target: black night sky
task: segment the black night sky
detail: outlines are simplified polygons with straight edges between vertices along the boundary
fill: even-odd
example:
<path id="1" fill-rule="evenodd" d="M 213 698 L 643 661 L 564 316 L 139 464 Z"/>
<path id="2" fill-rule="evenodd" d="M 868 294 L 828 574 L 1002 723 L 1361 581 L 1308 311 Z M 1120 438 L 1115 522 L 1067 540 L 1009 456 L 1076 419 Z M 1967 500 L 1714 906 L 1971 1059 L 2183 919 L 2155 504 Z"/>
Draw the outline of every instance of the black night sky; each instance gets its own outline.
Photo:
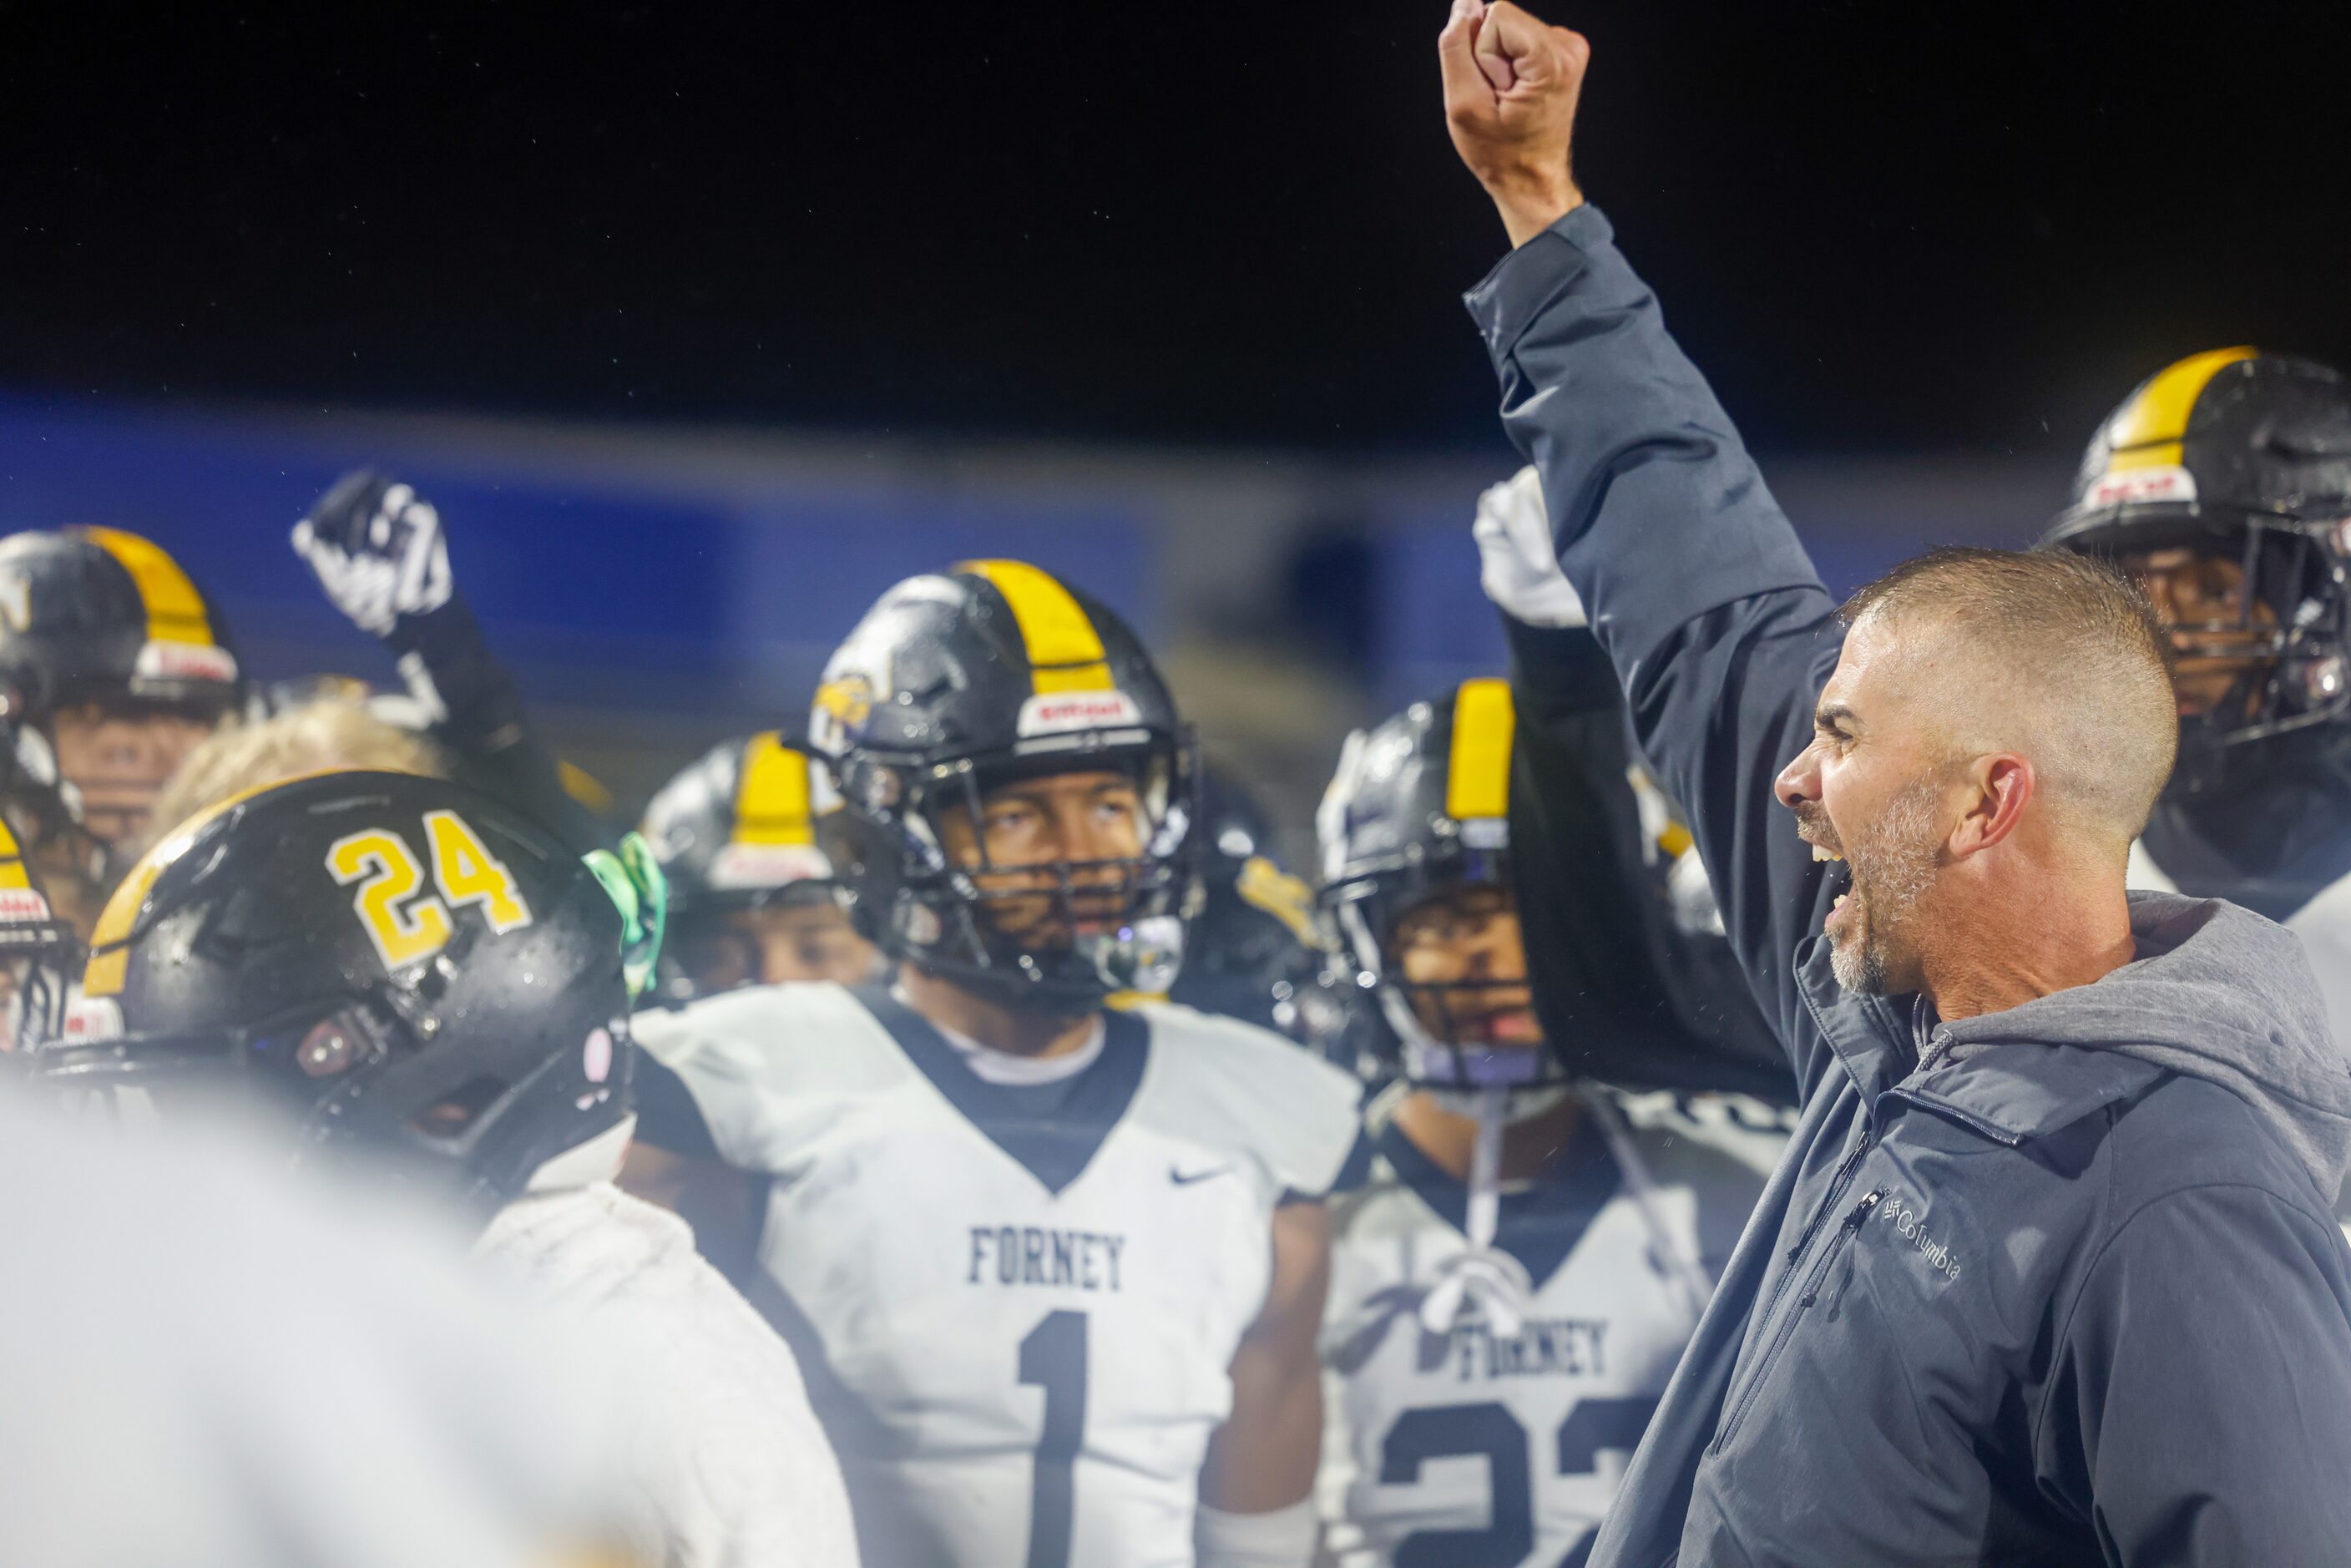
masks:
<path id="1" fill-rule="evenodd" d="M 0 388 L 105 399 L 298 398 L 306 402 L 1395 450 L 1491 442 L 1492 382 L 1456 297 L 1500 253 L 1502 233 L 1445 140 L 1432 51 L 1443 5 L 779 5 L 736 13 L 682 6 L 32 6 L 0 8 Z M 1775 448 L 2070 451 L 2133 381 L 2178 353 L 2235 340 L 2351 360 L 2351 146 L 2341 86 L 2351 11 L 2291 5 L 1698 4 L 1593 0 L 1553 15 L 1594 39 L 1579 171 L 1750 436 Z"/>

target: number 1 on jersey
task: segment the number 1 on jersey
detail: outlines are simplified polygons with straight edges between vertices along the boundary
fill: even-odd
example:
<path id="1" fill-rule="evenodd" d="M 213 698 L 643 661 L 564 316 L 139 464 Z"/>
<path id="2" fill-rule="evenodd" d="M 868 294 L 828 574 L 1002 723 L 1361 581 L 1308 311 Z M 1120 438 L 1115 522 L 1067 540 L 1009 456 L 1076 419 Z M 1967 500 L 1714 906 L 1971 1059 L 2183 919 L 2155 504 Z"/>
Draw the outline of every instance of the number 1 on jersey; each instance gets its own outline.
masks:
<path id="1" fill-rule="evenodd" d="M 1083 1312 L 1061 1310 L 1049 1313 L 1019 1346 L 1019 1382 L 1043 1390 L 1043 1420 L 1033 1464 L 1031 1518 L 1028 1568 L 1068 1568 L 1071 1557 L 1074 1504 L 1074 1463 L 1082 1444 L 1087 1393 L 1087 1319 Z"/>

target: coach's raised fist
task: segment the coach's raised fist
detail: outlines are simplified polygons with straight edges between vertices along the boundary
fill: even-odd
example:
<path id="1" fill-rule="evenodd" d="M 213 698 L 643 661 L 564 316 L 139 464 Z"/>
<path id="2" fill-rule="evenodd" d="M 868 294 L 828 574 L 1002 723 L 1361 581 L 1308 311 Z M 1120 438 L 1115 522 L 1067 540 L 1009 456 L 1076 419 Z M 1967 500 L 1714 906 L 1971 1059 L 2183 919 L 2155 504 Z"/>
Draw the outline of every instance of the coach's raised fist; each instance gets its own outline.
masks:
<path id="1" fill-rule="evenodd" d="M 1568 29 L 1549 26 L 1509 1 L 1456 0 L 1438 43 L 1447 124 L 1456 150 L 1498 205 L 1513 246 L 1523 243 L 1583 202 L 1569 171 L 1573 120 L 1590 57 L 1588 41 Z"/>

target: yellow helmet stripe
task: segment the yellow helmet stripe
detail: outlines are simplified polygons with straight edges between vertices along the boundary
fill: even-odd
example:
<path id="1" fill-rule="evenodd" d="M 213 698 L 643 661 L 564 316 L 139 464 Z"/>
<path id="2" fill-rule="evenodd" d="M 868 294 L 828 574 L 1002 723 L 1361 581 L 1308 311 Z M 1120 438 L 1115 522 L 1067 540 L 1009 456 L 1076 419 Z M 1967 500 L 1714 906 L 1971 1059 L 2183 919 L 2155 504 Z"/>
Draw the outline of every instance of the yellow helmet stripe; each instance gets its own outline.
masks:
<path id="1" fill-rule="evenodd" d="M 754 845 L 808 845 L 813 843 L 810 795 L 810 763 L 805 754 L 784 746 L 776 731 L 753 736 L 744 753 L 735 802 L 735 821 L 732 842 Z"/>
<path id="2" fill-rule="evenodd" d="M 2256 357 L 2258 350 L 2247 345 L 2199 352 L 2159 371 L 2113 418 L 2106 432 L 2110 451 L 2107 472 L 2179 465 L 2182 455 L 2181 442 L 2196 401 L 2214 376 L 2226 366 Z"/>
<path id="3" fill-rule="evenodd" d="M 339 769 L 319 769 L 260 783 L 236 791 L 191 815 L 149 849 L 110 897 L 93 927 L 83 980 L 83 995 L 93 998 L 120 995 L 127 976 L 129 944 L 141 909 L 164 869 L 187 851 L 199 830 L 225 810 L 267 789 Z"/>
<path id="4" fill-rule="evenodd" d="M 1514 711 L 1509 682 L 1497 678 L 1479 678 L 1463 682 L 1456 695 L 1446 797 L 1446 813 L 1457 821 L 1507 816 L 1510 762 L 1514 731 Z"/>
<path id="5" fill-rule="evenodd" d="M 0 819 L 0 891 L 29 890 L 31 885 L 19 842 L 4 819 Z"/>
<path id="6" fill-rule="evenodd" d="M 144 538 L 112 528 L 90 527 L 79 532 L 111 555 L 131 576 L 147 614 L 149 642 L 217 645 L 202 597 L 183 570 L 165 551 Z"/>
<path id="7" fill-rule="evenodd" d="M 570 799 L 594 814 L 602 815 L 613 809 L 614 798 L 610 789 L 592 774 L 569 760 L 558 758 L 557 768 L 560 787 Z"/>
<path id="8" fill-rule="evenodd" d="M 983 577 L 1003 595 L 1018 624 L 1032 671 L 1033 691 L 1039 694 L 1114 689 L 1101 637 L 1088 614 L 1059 580 L 1038 568 L 1014 560 L 996 559 L 959 562 L 953 570 Z"/>

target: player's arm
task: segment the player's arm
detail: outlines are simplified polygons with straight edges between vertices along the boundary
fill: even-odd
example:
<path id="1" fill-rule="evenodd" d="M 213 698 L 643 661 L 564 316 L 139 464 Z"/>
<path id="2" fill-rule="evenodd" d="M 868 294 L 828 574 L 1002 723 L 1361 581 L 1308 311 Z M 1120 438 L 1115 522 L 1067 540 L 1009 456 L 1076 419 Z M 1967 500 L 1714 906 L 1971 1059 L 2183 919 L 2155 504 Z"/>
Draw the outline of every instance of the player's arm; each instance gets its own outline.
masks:
<path id="1" fill-rule="evenodd" d="M 758 1177 L 725 1163 L 706 1119 L 679 1075 L 647 1050 L 634 1052 L 631 1081 L 637 1118 L 636 1134 L 617 1181 L 624 1191 L 677 1214 L 693 1228 L 698 1251 L 738 1287 L 754 1279 L 759 1219 Z"/>
<path id="2" fill-rule="evenodd" d="M 1569 171 L 1570 132 L 1590 49 L 1583 39 L 1509 5 L 1458 0 L 1439 43 L 1448 127 L 1464 161 L 1492 196 L 1516 247 L 1467 298 L 1501 382 L 1506 431 L 1540 473 L 1549 529 L 1509 539 L 1531 576 L 1551 557 L 1574 591 L 1625 687 L 1640 747 L 1689 816 L 1733 945 L 1808 1088 L 1828 1055 L 1796 997 L 1789 956 L 1817 930 L 1826 904 L 1823 875 L 1772 800 L 1773 775 L 1811 739 L 1813 703 L 1837 653 L 1833 603 L 1710 389 L 1666 331 L 1655 298 L 1616 249 L 1606 220 L 1586 204 Z"/>
<path id="3" fill-rule="evenodd" d="M 469 780 L 530 813 L 580 851 L 611 846 L 611 833 L 563 789 L 557 762 L 531 731 L 513 677 L 492 653 L 478 621 L 455 584 L 438 509 L 409 486 L 371 470 L 348 474 L 321 497 L 294 530 L 293 544 L 338 610 L 387 647 L 413 696 L 430 716 L 434 733 L 465 766 Z"/>
<path id="4" fill-rule="evenodd" d="M 1196 1544 L 1201 1568 L 1300 1568 L 1312 1559 L 1317 1531 L 1311 1494 L 1324 1436 L 1321 1369 L 1316 1345 L 1329 1285 L 1331 1231 L 1328 1211 L 1322 1202 L 1292 1202 L 1276 1209 L 1271 1226 L 1272 1270 L 1267 1301 L 1241 1343 L 1230 1368 L 1233 1395 L 1232 1413 L 1212 1439 L 1203 1471 Z"/>

